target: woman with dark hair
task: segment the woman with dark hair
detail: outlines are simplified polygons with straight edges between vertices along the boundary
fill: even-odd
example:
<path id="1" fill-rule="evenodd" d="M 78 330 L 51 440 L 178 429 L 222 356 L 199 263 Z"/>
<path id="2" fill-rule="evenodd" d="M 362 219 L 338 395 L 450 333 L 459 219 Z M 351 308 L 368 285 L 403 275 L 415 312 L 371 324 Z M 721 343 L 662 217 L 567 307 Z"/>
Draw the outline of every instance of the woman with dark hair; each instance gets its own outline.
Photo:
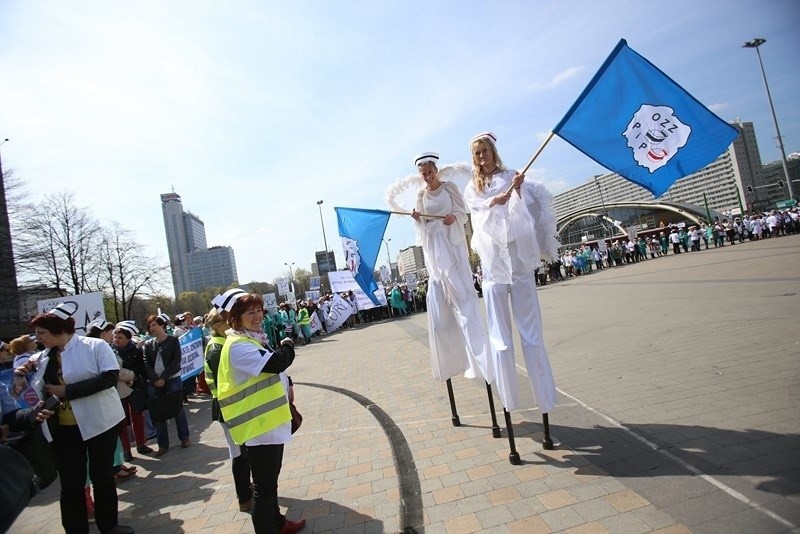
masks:
<path id="1" fill-rule="evenodd" d="M 282 463 L 284 447 L 291 439 L 291 413 L 289 405 L 294 394 L 285 371 L 293 362 L 295 355 L 292 339 L 286 338 L 277 349 L 270 346 L 261 328 L 264 302 L 262 295 L 240 292 L 222 306 L 222 310 L 228 313 L 228 323 L 231 327 L 221 351 L 216 383 L 218 401 L 232 439 L 237 445 L 246 445 L 253 479 L 253 497 L 252 514 L 254 529 L 257 534 L 270 533 L 292 534 L 305 528 L 305 520 L 289 521 L 281 514 L 278 502 L 278 479 Z"/>
<path id="2" fill-rule="evenodd" d="M 87 472 L 87 462 L 80 460 L 88 457 L 88 473 L 94 489 L 96 525 L 100 531 L 117 534 L 134 532 L 131 528 L 118 525 L 118 503 L 114 472 L 114 452 L 118 435 L 118 425 L 124 416 L 119 396 L 115 387 L 119 373 L 118 363 L 108 343 L 101 340 L 76 335 L 73 315 L 77 309 L 76 303 L 64 302 L 49 312 L 36 315 L 30 325 L 47 350 L 37 363 L 43 379 L 45 395 L 56 395 L 62 403 L 43 430 L 48 439 L 52 439 L 61 486 L 60 504 L 63 528 L 69 533 L 85 533 L 89 531 L 84 489 Z"/>
<path id="3" fill-rule="evenodd" d="M 133 336 L 138 334 L 138 329 L 133 321 L 124 321 L 117 324 L 114 332 L 113 347 L 120 361 L 122 367 L 133 372 L 134 377 L 133 389 L 142 391 L 146 393 L 146 376 L 143 351 L 133 340 Z M 143 413 L 139 411 L 132 405 L 129 396 L 123 399 L 123 408 L 131 426 L 139 454 L 149 454 L 155 452 L 146 443 L 147 439 L 145 434 Z M 122 433 L 123 448 L 130 453 L 130 445 L 128 441 L 127 430 Z"/>
<path id="4" fill-rule="evenodd" d="M 169 318 L 165 314 L 147 316 L 147 330 L 153 337 L 146 342 L 144 348 L 144 365 L 148 382 L 147 386 L 149 398 L 154 398 L 168 392 L 182 392 L 181 369 L 181 352 L 178 339 L 165 333 Z M 183 407 L 174 419 L 182 449 L 190 446 L 188 420 Z M 167 453 L 169 448 L 169 436 L 166 420 L 155 423 L 156 428 L 158 448 L 155 456 L 160 457 Z"/>

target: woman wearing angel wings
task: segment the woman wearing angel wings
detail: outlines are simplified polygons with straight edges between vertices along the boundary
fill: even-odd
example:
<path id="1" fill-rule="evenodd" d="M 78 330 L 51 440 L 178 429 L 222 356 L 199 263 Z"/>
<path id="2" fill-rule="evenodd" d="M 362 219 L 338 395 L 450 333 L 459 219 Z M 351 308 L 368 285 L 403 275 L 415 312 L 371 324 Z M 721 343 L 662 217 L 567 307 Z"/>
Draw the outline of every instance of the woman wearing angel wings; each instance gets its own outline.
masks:
<path id="1" fill-rule="evenodd" d="M 440 180 L 437 166 L 439 155 L 429 151 L 416 158 L 415 164 L 425 185 L 418 192 L 413 213 L 418 237 L 423 247 L 428 275 L 427 303 L 430 351 L 433 375 L 436 380 L 445 380 L 462 373 L 469 378 L 480 376 L 490 383 L 495 379 L 490 360 L 489 344 L 473 281 L 467 252 L 464 225 L 467 219 L 464 201 L 457 185 L 452 182 Z"/>
<path id="2" fill-rule="evenodd" d="M 525 181 L 525 175 L 504 167 L 496 148 L 496 138 L 490 131 L 476 135 L 470 142 L 473 165 L 473 176 L 465 191 L 465 202 L 471 211 L 474 231 L 471 244 L 482 260 L 483 290 L 498 391 L 505 409 L 510 411 L 518 408 L 517 375 L 511 324 L 515 323 L 520 336 L 523 356 L 534 395 L 547 426 L 546 414 L 555 406 L 556 390 L 542 335 L 542 323 L 534 272 L 543 254 L 552 257 L 557 257 L 555 222 L 549 194 L 543 186 Z"/>

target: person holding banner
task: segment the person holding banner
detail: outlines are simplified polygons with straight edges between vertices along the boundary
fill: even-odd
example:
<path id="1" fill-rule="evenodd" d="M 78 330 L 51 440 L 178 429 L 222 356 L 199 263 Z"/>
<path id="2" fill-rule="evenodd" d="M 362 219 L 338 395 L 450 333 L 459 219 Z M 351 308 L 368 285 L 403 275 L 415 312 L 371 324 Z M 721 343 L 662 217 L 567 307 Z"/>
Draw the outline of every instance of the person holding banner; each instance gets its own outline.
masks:
<path id="1" fill-rule="evenodd" d="M 153 337 L 144 344 L 144 364 L 147 380 L 148 397 L 152 399 L 168 392 L 182 392 L 181 369 L 181 349 L 177 338 L 167 334 L 166 329 L 169 319 L 165 314 L 148 316 L 146 321 L 149 334 Z M 167 453 L 169 448 L 169 435 L 166 421 L 155 422 L 158 447 L 155 456 L 160 457 Z M 188 421 L 185 411 L 182 406 L 175 420 L 178 435 L 182 448 L 190 447 Z"/>
<path id="2" fill-rule="evenodd" d="M 428 314 L 429 341 L 433 376 L 436 380 L 446 380 L 464 372 L 468 378 L 483 377 L 490 383 L 494 380 L 487 334 L 484 321 L 480 311 L 477 295 L 472 286 L 472 279 L 464 229 L 466 221 L 466 208 L 462 196 L 454 182 L 439 180 L 437 164 L 439 157 L 437 153 L 427 152 L 416 158 L 415 163 L 425 185 L 417 194 L 416 205 L 412 213 L 419 239 L 422 245 L 429 277 L 426 298 Z M 421 213 L 439 216 L 444 218 L 423 217 Z"/>
<path id="3" fill-rule="evenodd" d="M 541 412 L 546 415 L 554 407 L 556 400 L 556 389 L 542 335 L 542 323 L 533 268 L 540 265 L 542 252 L 553 254 L 550 238 L 544 230 L 551 227 L 553 215 L 550 207 L 550 196 L 543 186 L 525 181 L 524 175 L 505 168 L 495 146 L 496 138 L 490 131 L 474 136 L 469 144 L 473 163 L 473 178 L 466 188 L 464 198 L 472 214 L 473 233 L 472 246 L 482 260 L 483 290 L 489 328 L 489 335 L 496 374 L 496 386 L 505 410 L 511 411 L 519 408 L 516 365 L 511 324 L 515 323 L 520 336 L 523 355 L 533 392 Z M 507 421 L 510 427 L 510 419 L 506 411 Z"/>

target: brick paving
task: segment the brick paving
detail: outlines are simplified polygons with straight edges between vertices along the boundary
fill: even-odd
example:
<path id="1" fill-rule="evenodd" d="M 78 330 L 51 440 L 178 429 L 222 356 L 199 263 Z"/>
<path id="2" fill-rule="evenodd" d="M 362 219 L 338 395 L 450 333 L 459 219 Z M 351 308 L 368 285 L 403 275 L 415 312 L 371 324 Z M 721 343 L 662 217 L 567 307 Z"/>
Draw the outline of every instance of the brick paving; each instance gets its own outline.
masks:
<path id="1" fill-rule="evenodd" d="M 339 332 L 301 348 L 291 371 L 304 424 L 287 449 L 280 481 L 281 504 L 290 519 L 306 518 L 306 532 L 398 532 L 406 529 L 429 533 L 585 533 L 786 532 L 800 524 L 800 337 L 797 316 L 800 306 L 800 237 L 787 237 L 647 261 L 544 287 L 540 292 L 547 344 L 561 396 L 550 418 L 556 450 L 543 451 L 540 413 L 533 409 L 514 412 L 516 443 L 523 465 L 509 464 L 507 438 L 493 439 L 484 384 L 460 378 L 452 379 L 462 426 L 453 428 L 445 385 L 431 380 L 425 314 Z M 136 457 L 140 475 L 119 485 L 121 522 L 144 532 L 252 533 L 250 515 L 238 511 L 225 444 L 219 426 L 210 423 L 208 399 L 194 398 L 190 405 L 191 448 L 174 447 L 162 459 Z M 61 532 L 56 484 L 34 500 L 11 529 L 15 533 Z M 520 392 L 528 406 L 533 401 L 522 371 Z"/>

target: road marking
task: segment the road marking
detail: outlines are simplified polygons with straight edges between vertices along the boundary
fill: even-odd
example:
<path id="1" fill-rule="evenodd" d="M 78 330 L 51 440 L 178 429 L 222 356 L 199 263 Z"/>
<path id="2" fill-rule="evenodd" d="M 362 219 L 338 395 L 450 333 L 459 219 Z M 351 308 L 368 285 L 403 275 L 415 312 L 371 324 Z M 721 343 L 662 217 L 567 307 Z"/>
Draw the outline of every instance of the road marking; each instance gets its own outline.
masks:
<path id="1" fill-rule="evenodd" d="M 797 525 L 755 502 L 739 492 L 713 477 L 704 473 L 698 468 L 661 447 L 607 415 L 593 408 L 579 399 L 560 389 L 556 388 L 559 393 L 567 397 L 589 411 L 603 419 L 613 426 L 625 432 L 651 449 L 678 464 L 690 472 L 752 508 L 773 519 L 790 529 L 796 529 Z M 519 364 L 515 365 L 527 376 L 527 370 Z"/>

